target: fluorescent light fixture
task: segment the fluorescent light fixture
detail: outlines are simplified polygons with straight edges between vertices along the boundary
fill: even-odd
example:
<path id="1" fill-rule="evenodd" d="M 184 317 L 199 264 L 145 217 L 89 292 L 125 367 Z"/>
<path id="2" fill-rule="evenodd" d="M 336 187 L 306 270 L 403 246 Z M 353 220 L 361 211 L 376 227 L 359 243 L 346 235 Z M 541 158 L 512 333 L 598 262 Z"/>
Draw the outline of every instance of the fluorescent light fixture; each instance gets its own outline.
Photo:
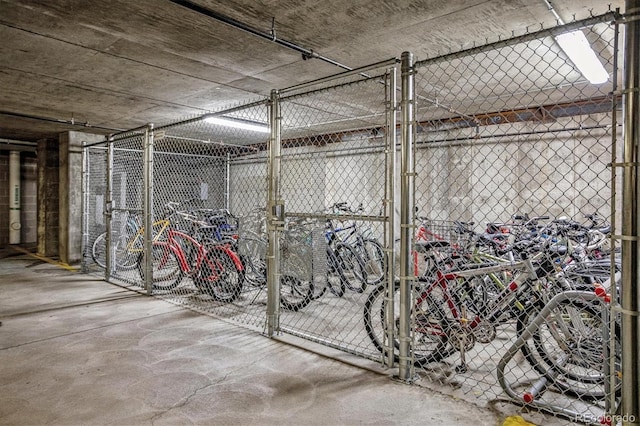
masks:
<path id="1" fill-rule="evenodd" d="M 577 30 L 559 35 L 555 37 L 558 44 L 581 73 L 587 79 L 593 84 L 602 84 L 609 80 L 609 75 L 591 47 L 584 34 L 581 30 Z"/>
<path id="2" fill-rule="evenodd" d="M 230 127 L 263 133 L 270 133 L 269 127 L 264 124 L 251 121 L 232 118 L 212 116 L 205 118 L 205 122 L 206 121 L 213 124 Z"/>

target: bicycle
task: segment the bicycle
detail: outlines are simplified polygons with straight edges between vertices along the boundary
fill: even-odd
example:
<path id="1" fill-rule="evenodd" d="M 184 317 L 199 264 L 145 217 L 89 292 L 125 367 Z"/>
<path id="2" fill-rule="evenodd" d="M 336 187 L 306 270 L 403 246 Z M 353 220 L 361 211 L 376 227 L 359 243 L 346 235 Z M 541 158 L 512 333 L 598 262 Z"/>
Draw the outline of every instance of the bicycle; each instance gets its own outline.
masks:
<path id="1" fill-rule="evenodd" d="M 372 235 L 371 230 L 367 228 L 363 229 L 356 221 L 351 221 L 336 228 L 331 220 L 330 225 L 333 232 L 339 237 L 342 242 L 351 246 L 359 257 L 364 267 L 365 274 L 359 278 L 363 283 L 363 289 L 368 285 L 375 285 L 381 282 L 384 278 L 387 268 L 386 257 L 382 246 Z M 348 206 L 347 202 L 341 202 L 333 205 L 332 209 L 334 213 L 345 213 L 349 215 L 357 214 L 362 212 L 363 208 L 362 204 L 355 210 Z M 347 216 L 342 222 L 349 218 Z"/>
<path id="2" fill-rule="evenodd" d="M 130 270 L 136 267 L 137 256 L 131 256 L 129 249 L 130 243 L 133 237 L 137 235 L 142 226 L 138 216 L 139 210 L 127 210 L 123 213 L 127 215 L 124 225 L 118 233 L 118 237 L 113 245 L 115 249 L 113 252 L 115 255 L 114 261 L 117 270 Z M 94 262 L 101 268 L 106 268 L 107 238 L 107 232 L 105 231 L 96 238 L 93 243 L 91 249 L 91 255 Z"/>
<path id="3" fill-rule="evenodd" d="M 246 282 L 254 287 L 263 288 L 267 285 L 267 270 L 266 257 L 268 241 L 264 232 L 258 233 L 262 230 L 266 231 L 266 217 L 262 214 L 263 208 L 254 211 L 245 218 L 246 230 L 242 230 L 238 242 L 237 249 L 245 271 L 244 277 Z M 304 262 L 297 253 L 298 251 L 295 245 L 281 241 L 281 268 L 282 272 L 279 280 L 280 290 L 280 304 L 285 310 L 298 311 L 306 306 L 311 302 L 314 289 L 312 280 L 304 274 Z"/>
<path id="4" fill-rule="evenodd" d="M 125 210 L 114 210 L 126 214 L 126 220 L 120 220 L 120 226 L 115 243 L 113 244 L 115 257 L 114 262 L 117 270 L 128 270 L 135 269 L 137 264 L 138 258 L 143 249 L 144 233 L 144 229 L 141 216 L 142 210 L 134 209 L 129 209 Z M 95 263 L 101 267 L 106 269 L 107 232 L 103 232 L 94 241 L 92 245 L 92 257 Z M 152 228 L 153 241 L 156 241 L 162 237 L 170 223 L 166 216 L 155 221 Z M 165 215 L 169 216 L 180 206 L 189 204 L 200 199 L 191 199 L 181 203 L 169 201 L 164 207 Z"/>
<path id="5" fill-rule="evenodd" d="M 533 255 L 522 261 L 493 264 L 441 265 L 435 273 L 417 277 L 410 312 L 415 337 L 413 347 L 414 365 L 421 366 L 441 361 L 459 351 L 460 363 L 455 370 L 460 373 L 467 372 L 466 353 L 477 343 L 489 343 L 496 338 L 496 329 L 515 315 L 517 333 L 521 333 L 549 299 L 558 293 L 558 289 L 548 287 L 558 282 L 543 279 L 556 273 L 555 260 L 558 255 L 549 244 L 541 250 L 532 242 Z M 526 360 L 542 375 L 549 378 L 549 383 L 568 394 L 584 399 L 600 399 L 604 395 L 594 387 L 603 387 L 605 377 L 602 371 L 602 362 L 594 364 L 593 359 L 603 359 L 602 344 L 580 345 L 584 330 L 592 334 L 602 333 L 601 325 L 594 321 L 600 313 L 594 305 L 576 302 L 564 307 L 564 313 L 548 320 L 553 326 L 534 335 L 533 346 L 526 345 L 521 348 Z M 367 334 L 377 349 L 386 357 L 385 338 L 388 332 L 385 312 L 388 301 L 386 285 L 382 284 L 370 292 L 364 307 L 364 323 Z M 488 300 L 477 294 L 477 281 L 490 274 L 500 274 L 506 271 L 511 279 L 496 296 Z M 399 327 L 399 283 L 395 282 L 393 292 L 394 307 L 393 326 Z M 572 365 L 582 366 L 582 372 L 568 374 Z M 395 349 L 399 348 L 397 328 L 391 346 Z M 516 302 L 523 309 L 514 309 Z"/>
<path id="6" fill-rule="evenodd" d="M 312 283 L 313 289 L 311 300 L 316 300 L 325 295 L 328 291 L 338 297 L 342 297 L 348 288 L 358 292 L 364 291 L 361 278 L 365 274 L 364 266 L 352 247 L 340 241 L 331 230 L 327 219 L 323 230 L 316 219 L 305 219 L 288 217 L 285 226 L 285 241 L 295 241 L 294 247 L 299 247 L 300 253 L 309 253 L 310 263 L 308 275 Z M 314 253 L 318 250 L 322 251 L 322 264 L 317 265 L 318 257 Z M 324 283 L 320 285 L 320 281 L 314 278 L 324 277 Z M 316 238 L 312 235 L 316 230 L 318 234 Z"/>
<path id="7" fill-rule="evenodd" d="M 177 211 L 173 213 L 192 224 L 191 232 L 181 231 L 172 226 L 168 227 L 165 232 L 166 239 L 152 241 L 152 274 L 153 288 L 160 290 L 170 290 L 178 286 L 185 276 L 191 277 L 197 288 L 202 292 L 209 295 L 215 300 L 228 303 L 234 301 L 242 292 L 244 277 L 244 269 L 241 261 L 236 252 L 232 250 L 230 243 L 224 240 L 215 242 L 208 237 L 212 230 L 216 231 L 217 225 L 211 225 L 201 220 L 191 212 L 182 212 Z M 144 281 L 146 275 L 144 265 L 144 253 L 140 253 L 138 261 L 138 271 Z"/>

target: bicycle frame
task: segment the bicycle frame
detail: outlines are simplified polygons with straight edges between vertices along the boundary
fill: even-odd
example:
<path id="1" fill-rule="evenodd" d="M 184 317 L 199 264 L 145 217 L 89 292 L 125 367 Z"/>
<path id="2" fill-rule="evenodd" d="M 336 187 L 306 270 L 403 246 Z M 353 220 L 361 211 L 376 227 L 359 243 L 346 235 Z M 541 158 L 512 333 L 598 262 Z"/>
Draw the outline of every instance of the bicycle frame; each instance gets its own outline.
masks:
<path id="1" fill-rule="evenodd" d="M 243 271 L 243 265 L 241 260 L 235 251 L 233 251 L 228 243 L 207 247 L 188 234 L 172 229 L 168 229 L 168 237 L 166 241 L 154 241 L 153 244 L 157 246 L 164 245 L 175 254 L 182 272 L 188 275 L 192 275 L 198 271 L 202 266 L 203 262 L 207 261 L 207 253 L 213 250 L 219 250 L 224 252 L 229 255 L 238 271 Z M 188 257 L 178 239 L 183 239 L 187 241 L 196 248 L 196 255 L 195 264 L 190 264 Z M 161 268 L 166 263 L 167 259 L 166 253 L 160 263 Z"/>
<path id="2" fill-rule="evenodd" d="M 127 245 L 127 250 L 131 253 L 139 253 L 143 251 L 144 246 L 142 242 L 144 237 L 144 227 L 138 226 L 138 229 L 136 233 Z M 171 222 L 167 219 L 161 219 L 154 222 L 153 225 L 154 234 L 152 241 L 153 243 L 157 242 L 160 238 L 170 226 Z M 159 227 L 158 231 L 155 230 Z"/>
<path id="3" fill-rule="evenodd" d="M 419 306 L 427 300 L 436 287 L 441 288 L 445 302 L 454 319 L 470 329 L 474 329 L 482 322 L 486 321 L 493 324 L 506 312 L 506 307 L 512 302 L 516 301 L 516 293 L 529 278 L 537 278 L 532 262 L 530 259 L 522 261 L 499 264 L 494 266 L 481 266 L 477 268 L 447 272 L 437 271 L 436 279 L 430 282 L 426 289 L 422 290 L 416 300 L 416 305 Z M 454 283 L 461 278 L 479 277 L 508 271 L 513 272 L 521 270 L 521 274 L 514 274 L 515 278 L 501 290 L 497 297 L 488 304 L 486 310 L 489 314 L 481 316 L 478 312 L 473 319 L 465 318 L 462 315 L 463 308 L 456 305 L 455 299 L 450 290 L 450 283 Z M 418 282 L 429 282 L 428 277 L 418 277 Z"/>

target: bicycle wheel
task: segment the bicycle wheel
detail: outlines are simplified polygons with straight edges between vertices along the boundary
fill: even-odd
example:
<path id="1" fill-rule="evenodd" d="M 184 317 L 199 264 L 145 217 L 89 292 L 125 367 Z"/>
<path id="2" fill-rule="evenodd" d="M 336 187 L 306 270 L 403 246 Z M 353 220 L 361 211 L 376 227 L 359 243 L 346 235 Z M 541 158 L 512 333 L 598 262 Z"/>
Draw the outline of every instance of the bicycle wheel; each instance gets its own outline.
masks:
<path id="1" fill-rule="evenodd" d="M 152 275 L 153 289 L 162 290 L 171 290 L 179 285 L 184 276 L 173 248 L 166 242 L 154 242 L 152 245 L 151 257 L 152 255 Z M 138 257 L 137 265 L 138 271 L 143 281 L 145 281 L 144 253 L 141 253 Z"/>
<path id="2" fill-rule="evenodd" d="M 327 247 L 327 273 L 326 284 L 321 291 L 313 296 L 314 300 L 320 298 L 328 290 L 333 294 L 341 298 L 345 294 L 346 288 L 345 283 L 340 272 L 341 266 L 340 261 L 333 250 L 329 247 Z"/>
<path id="3" fill-rule="evenodd" d="M 266 241 L 256 238 L 242 238 L 238 243 L 238 251 L 244 267 L 244 279 L 249 284 L 257 287 L 266 285 Z"/>
<path id="4" fill-rule="evenodd" d="M 293 276 L 287 275 L 283 275 L 280 280 L 280 298 L 281 306 L 285 309 L 296 312 L 305 307 L 312 301 L 313 285 L 308 281 L 303 281 Z"/>
<path id="5" fill-rule="evenodd" d="M 207 255 L 194 279 L 196 286 L 204 293 L 209 295 L 214 299 L 221 302 L 230 303 L 237 299 L 241 292 L 243 287 L 244 275 L 243 270 L 239 269 L 229 253 L 221 249 L 214 247 L 208 251 Z"/>
<path id="6" fill-rule="evenodd" d="M 431 312 L 431 300 L 429 295 L 423 295 L 419 304 L 413 306 L 411 314 L 415 338 L 411 350 L 415 365 L 420 366 L 433 362 L 438 362 L 448 356 L 455 351 L 449 344 L 446 322 L 442 320 L 436 309 Z M 393 345 L 385 345 L 388 327 L 388 322 L 384 320 L 388 301 L 386 284 L 382 283 L 371 291 L 364 305 L 364 323 L 367 334 L 378 351 L 386 357 L 388 353 L 386 349 L 390 346 L 394 347 L 394 358 L 397 363 L 399 359 L 398 351 L 399 347 L 400 290 L 398 281 L 394 284 L 393 299 L 393 311 L 394 340 Z"/>
<path id="7" fill-rule="evenodd" d="M 349 289 L 355 292 L 360 293 L 364 292 L 367 285 L 367 275 L 361 259 L 351 245 L 341 243 L 337 243 L 335 249 L 336 257 L 337 261 L 338 273 L 344 285 Z"/>
<path id="8" fill-rule="evenodd" d="M 92 248 L 92 258 L 95 263 L 102 268 L 106 268 L 106 231 L 97 237 L 94 241 Z"/>
<path id="9" fill-rule="evenodd" d="M 545 376 L 551 385 L 563 393 L 584 400 L 600 400 L 606 397 L 605 386 L 606 376 L 603 363 L 605 352 L 605 348 L 609 348 L 609 342 L 604 342 L 604 327 L 609 327 L 602 322 L 601 307 L 589 302 L 580 300 L 565 300 L 554 309 L 521 349 L 526 359 L 535 371 Z M 531 309 L 519 318 L 517 328 L 518 334 L 522 332 L 531 319 L 537 316 L 539 309 Z M 615 351 L 616 373 L 620 371 L 620 356 L 621 350 L 619 340 L 620 333 L 619 324 L 615 323 L 616 341 L 615 347 L 609 349 Z M 619 381 L 614 392 L 620 393 Z"/>
<path id="10" fill-rule="evenodd" d="M 366 274 L 366 285 L 375 285 L 381 282 L 384 278 L 386 270 L 386 257 L 381 244 L 377 241 L 370 239 L 364 239 L 361 244 L 357 245 L 358 252 L 362 260 Z"/>
<path id="11" fill-rule="evenodd" d="M 282 254 L 281 265 L 280 294 L 281 306 L 286 309 L 294 311 L 298 311 L 308 305 L 313 298 L 314 288 L 311 272 L 308 267 L 305 261 L 298 253 L 304 253 L 304 247 L 289 246 L 287 250 Z"/>
<path id="12" fill-rule="evenodd" d="M 116 270 L 130 270 L 136 268 L 138 261 L 138 253 L 133 253 L 128 250 L 127 241 L 131 236 L 128 236 L 117 240 L 115 244 L 115 251 L 114 249 Z M 92 246 L 92 258 L 96 264 L 102 268 L 106 268 L 106 255 L 107 251 L 106 242 L 106 231 L 97 237 Z M 127 230 L 135 236 L 135 230 L 128 227 Z"/>

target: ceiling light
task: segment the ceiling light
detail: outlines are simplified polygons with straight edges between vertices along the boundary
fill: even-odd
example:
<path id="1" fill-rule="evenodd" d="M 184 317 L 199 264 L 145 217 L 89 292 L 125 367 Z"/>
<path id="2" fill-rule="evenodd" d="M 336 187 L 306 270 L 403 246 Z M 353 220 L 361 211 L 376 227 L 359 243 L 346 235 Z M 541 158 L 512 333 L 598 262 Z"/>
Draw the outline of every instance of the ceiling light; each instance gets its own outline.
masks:
<path id="1" fill-rule="evenodd" d="M 584 34 L 581 30 L 577 30 L 559 35 L 555 37 L 558 44 L 581 73 L 587 79 L 593 84 L 602 84 L 609 80 L 609 75 L 591 47 Z"/>
<path id="2" fill-rule="evenodd" d="M 270 130 L 268 126 L 262 123 L 245 120 L 238 119 L 225 117 L 212 116 L 205 118 L 205 121 L 213 124 L 230 127 L 246 130 L 257 132 L 266 133 L 270 133 Z"/>

